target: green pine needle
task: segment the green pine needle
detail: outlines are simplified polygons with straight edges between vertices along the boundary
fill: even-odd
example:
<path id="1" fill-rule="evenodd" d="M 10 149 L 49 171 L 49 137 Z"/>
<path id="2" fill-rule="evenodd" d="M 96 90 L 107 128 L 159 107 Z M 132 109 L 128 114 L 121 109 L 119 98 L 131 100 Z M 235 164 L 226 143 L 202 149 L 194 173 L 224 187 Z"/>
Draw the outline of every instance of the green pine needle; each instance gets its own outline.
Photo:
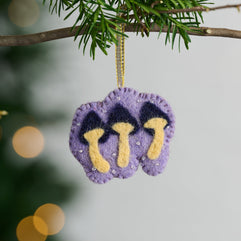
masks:
<path id="1" fill-rule="evenodd" d="M 180 40 L 182 39 L 187 50 L 191 41 L 187 31 L 191 31 L 190 27 L 198 28 L 203 21 L 202 12 L 180 13 L 173 14 L 161 13 L 159 11 L 166 11 L 176 9 L 183 9 L 201 6 L 205 7 L 205 5 L 211 3 L 207 0 L 163 0 L 158 3 L 157 1 L 153 0 L 49 0 L 49 9 L 51 13 L 56 13 L 60 16 L 62 12 L 66 13 L 65 19 L 67 19 L 74 14 L 78 14 L 71 30 L 77 29 L 75 39 L 79 39 L 79 47 L 83 46 L 83 52 L 85 52 L 88 43 L 90 42 L 90 55 L 94 60 L 97 47 L 101 49 L 103 53 L 107 55 L 107 50 L 112 43 L 117 44 L 116 34 L 123 34 L 118 29 L 119 24 L 142 24 L 137 27 L 137 32 L 146 33 L 147 37 L 152 24 L 157 24 L 160 28 L 159 36 L 161 34 L 164 26 L 167 26 L 167 30 L 165 44 L 171 42 L 172 49 L 176 40 L 176 34 L 179 33 L 178 45 L 180 50 Z M 80 31 L 83 31 L 83 35 L 79 36 Z M 47 0 L 42 0 L 45 5 Z"/>

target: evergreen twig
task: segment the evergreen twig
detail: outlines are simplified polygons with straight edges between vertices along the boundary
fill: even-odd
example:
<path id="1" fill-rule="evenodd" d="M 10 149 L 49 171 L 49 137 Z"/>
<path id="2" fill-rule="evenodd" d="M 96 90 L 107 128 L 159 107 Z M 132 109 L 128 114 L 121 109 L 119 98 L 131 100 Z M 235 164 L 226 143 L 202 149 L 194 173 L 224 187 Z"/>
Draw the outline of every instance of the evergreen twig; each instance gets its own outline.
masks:
<path id="1" fill-rule="evenodd" d="M 132 24 L 137 25 L 136 32 L 144 32 L 148 36 L 152 25 L 155 24 L 159 26 L 161 31 L 163 26 L 167 26 L 168 29 L 165 42 L 170 41 L 170 35 L 171 29 L 178 31 L 187 49 L 191 40 L 188 35 L 192 28 L 199 28 L 202 21 L 203 23 L 202 11 L 196 10 L 191 12 L 187 11 L 177 12 L 184 9 L 198 8 L 202 9 L 207 7 L 203 4 L 209 4 L 208 0 L 162 0 L 158 1 L 150 0 L 49 0 L 49 7 L 51 12 L 56 12 L 59 16 L 63 10 L 67 14 L 65 19 L 69 18 L 73 13 L 77 13 L 77 17 L 72 29 L 75 33 L 75 40 L 77 39 L 81 31 L 82 33 L 79 39 L 79 48 L 82 44 L 84 53 L 87 45 L 90 41 L 90 54 L 94 59 L 95 55 L 95 50 L 97 46 L 107 55 L 107 49 L 113 43 L 117 44 L 116 34 L 122 34 L 119 27 L 120 24 L 124 24 L 128 26 Z M 172 46 L 173 46 L 175 39 L 176 34 L 172 34 Z M 48 1 L 43 0 L 43 4 Z M 172 13 L 169 11 L 177 11 Z"/>
<path id="2" fill-rule="evenodd" d="M 145 1 L 151 6 L 143 5 L 142 0 L 126 0 L 122 2 L 115 0 L 88 0 L 84 3 L 79 0 L 50 0 L 50 10 L 61 14 L 62 9 L 71 10 L 66 17 L 67 18 L 74 12 L 78 10 L 80 14 L 77 19 L 74 25 L 70 28 L 59 29 L 40 33 L 18 36 L 0 36 L 0 46 L 21 46 L 34 44 L 74 36 L 76 40 L 80 36 L 79 46 L 83 44 L 83 50 L 85 50 L 88 42 L 91 42 L 90 49 L 90 53 L 94 59 L 96 46 L 98 47 L 107 55 L 106 49 L 113 43 L 117 44 L 116 38 L 116 34 L 122 34 L 118 29 L 119 23 L 126 23 L 125 32 L 132 32 L 141 33 L 145 32 L 148 37 L 149 32 L 159 32 L 159 36 L 163 32 L 167 32 L 165 44 L 170 40 L 173 48 L 177 32 L 183 40 L 187 48 L 190 41 L 189 35 L 208 36 L 224 37 L 237 38 L 241 39 L 241 31 L 221 28 L 216 28 L 200 27 L 199 19 L 202 21 L 202 12 L 206 12 L 230 8 L 236 8 L 239 10 L 240 4 L 225 5 L 209 8 L 201 5 L 208 2 L 205 0 L 196 1 L 192 0 L 166 0 L 164 10 L 160 5 L 163 1 Z M 173 7 L 170 3 L 178 2 L 178 8 Z M 194 2 L 200 5 L 192 7 Z M 93 10 L 93 6 L 97 4 L 99 6 Z M 132 7 L 127 7 L 130 3 Z M 110 11 L 115 12 L 115 15 Z M 78 25 L 79 21 L 82 24 Z M 169 36 L 172 32 L 172 37 Z M 191 2 L 193 4 L 186 4 Z M 181 8 L 187 6 L 187 8 Z"/>
<path id="3" fill-rule="evenodd" d="M 40 33 L 24 35 L 12 36 L 0 36 L 0 46 L 27 46 L 54 40 L 72 37 L 76 35 L 76 31 L 71 31 L 71 27 L 67 27 L 69 28 L 64 28 Z M 191 31 L 186 32 L 190 35 L 193 35 L 207 37 L 221 37 L 241 39 L 241 31 L 223 28 L 200 27 L 201 28 L 191 28 Z M 127 32 L 135 32 L 138 26 L 133 24 L 126 27 L 125 30 Z M 157 25 L 153 25 L 149 32 L 159 32 L 161 28 Z M 162 32 L 168 32 L 168 27 L 163 25 Z M 172 34 L 173 29 L 169 30 Z M 83 32 L 79 32 L 80 36 Z"/>

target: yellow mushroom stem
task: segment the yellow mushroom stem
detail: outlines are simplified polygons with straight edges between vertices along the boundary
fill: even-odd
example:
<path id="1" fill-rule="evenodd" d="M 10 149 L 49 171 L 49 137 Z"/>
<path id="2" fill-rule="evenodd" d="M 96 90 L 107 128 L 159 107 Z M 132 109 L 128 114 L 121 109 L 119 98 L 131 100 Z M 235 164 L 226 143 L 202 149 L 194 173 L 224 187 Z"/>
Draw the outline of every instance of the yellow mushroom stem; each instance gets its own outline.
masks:
<path id="1" fill-rule="evenodd" d="M 104 130 L 100 128 L 98 128 L 87 132 L 84 134 L 84 138 L 88 141 L 89 145 L 89 155 L 93 165 L 98 171 L 102 173 L 106 173 L 109 171 L 110 167 L 109 163 L 105 160 L 101 154 L 100 155 L 98 144 L 99 139 L 103 136 L 104 132 Z"/>
<path id="2" fill-rule="evenodd" d="M 119 135 L 119 143 L 117 165 L 122 168 L 128 166 L 129 162 L 130 152 L 129 140 L 129 136 L 130 132 L 132 132 L 134 128 L 134 126 L 129 123 L 119 122 L 121 123 L 117 123 L 112 126 L 112 129 L 118 133 Z"/>
<path id="3" fill-rule="evenodd" d="M 162 118 L 153 118 L 149 120 L 144 124 L 145 129 L 146 128 L 155 130 L 154 131 L 154 135 L 153 140 L 149 148 L 147 155 L 149 159 L 154 160 L 158 158 L 161 152 L 162 147 L 164 142 L 164 134 L 165 136 L 164 129 L 165 125 L 166 127 L 167 122 L 168 121 Z"/>

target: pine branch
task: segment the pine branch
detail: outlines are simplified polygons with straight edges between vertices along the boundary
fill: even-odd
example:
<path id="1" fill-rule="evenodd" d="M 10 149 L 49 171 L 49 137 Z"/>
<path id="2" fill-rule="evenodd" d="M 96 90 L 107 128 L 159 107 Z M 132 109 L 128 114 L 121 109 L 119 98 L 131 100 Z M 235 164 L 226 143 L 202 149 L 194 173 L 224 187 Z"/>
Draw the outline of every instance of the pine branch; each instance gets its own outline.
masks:
<path id="1" fill-rule="evenodd" d="M 186 9 L 178 9 L 166 10 L 158 11 L 158 13 L 163 14 L 174 14 L 183 13 L 200 12 L 208 12 L 213 11 L 226 9 L 235 8 L 240 12 L 240 10 L 241 4 L 230 4 L 232 5 L 227 4 L 229 5 L 224 5 L 210 8 L 208 7 L 204 7 L 200 6 Z M 158 4 L 160 3 L 160 1 L 156 1 L 152 3 L 151 7 L 153 7 Z M 128 17 L 133 19 L 135 17 L 134 14 L 128 15 L 130 16 Z"/>
<path id="2" fill-rule="evenodd" d="M 236 8 L 239 10 L 241 4 L 224 5 L 210 8 L 202 5 L 208 3 L 208 0 L 161 0 L 156 1 L 150 0 L 74 0 L 50 0 L 49 5 L 51 12 L 55 11 L 60 15 L 62 10 L 69 12 L 65 18 L 66 19 L 75 12 L 79 13 L 75 23 L 72 27 L 33 34 L 17 36 L 0 36 L 0 46 L 25 46 L 63 38 L 72 37 L 76 40 L 80 36 L 79 47 L 82 43 L 84 52 L 88 42 L 91 41 L 90 53 L 94 59 L 96 46 L 98 47 L 107 55 L 106 49 L 113 43 L 117 44 L 116 34 L 122 34 L 118 28 L 119 24 L 126 24 L 125 32 L 134 32 L 149 35 L 149 32 L 167 32 L 165 43 L 171 40 L 173 48 L 177 32 L 184 42 L 187 49 L 191 41 L 188 35 L 224 37 L 241 39 L 241 31 L 221 28 L 216 28 L 200 27 L 200 23 L 199 19 L 203 22 L 202 12 L 214 11 L 224 9 Z M 170 33 L 173 33 L 171 37 Z"/>
<path id="3" fill-rule="evenodd" d="M 0 36 L 0 47 L 15 46 L 26 46 L 45 42 L 60 39 L 71 37 L 75 36 L 77 30 L 71 31 L 71 27 L 65 28 L 39 33 L 26 35 L 10 36 Z M 241 39 L 241 31 L 223 28 L 200 27 L 201 28 L 191 28 L 192 31 L 188 31 L 188 34 L 193 35 L 205 37 L 219 37 L 232 38 Z M 138 29 L 138 25 L 132 24 L 125 28 L 125 32 L 134 32 Z M 160 32 L 160 27 L 155 23 L 149 32 Z M 164 26 L 161 32 L 168 32 L 168 27 Z M 79 32 L 79 36 L 83 34 L 84 30 Z M 171 33 L 173 30 L 171 28 Z"/>
<path id="4" fill-rule="evenodd" d="M 88 43 L 90 42 L 90 54 L 94 59 L 96 46 L 98 47 L 107 55 L 107 50 L 113 43 L 117 44 L 117 36 L 123 34 L 119 27 L 122 23 L 128 26 L 132 24 L 137 24 L 139 28 L 137 30 L 148 36 L 153 23 L 160 26 L 160 31 L 163 26 L 168 26 L 165 44 L 170 41 L 170 36 L 169 34 L 173 27 L 174 32 L 179 31 L 180 35 L 179 39 L 183 39 L 187 49 L 190 41 L 187 31 L 191 31 L 190 27 L 200 27 L 200 23 L 203 22 L 202 13 L 201 11 L 185 12 L 172 14 L 164 13 L 159 13 L 159 11 L 165 11 L 185 9 L 189 9 L 195 7 L 205 7 L 204 4 L 209 4 L 209 0 L 161 0 L 153 5 L 154 0 L 49 0 L 50 12 L 56 12 L 60 15 L 64 12 L 67 14 L 65 20 L 75 13 L 76 20 L 72 28 L 76 32 L 74 40 L 79 39 L 79 47 L 83 45 L 83 51 L 84 53 Z M 173 34 L 172 39 L 172 47 L 175 40 L 176 34 Z M 129 16 L 133 13 L 133 17 Z M 80 37 L 80 32 L 82 33 Z"/>

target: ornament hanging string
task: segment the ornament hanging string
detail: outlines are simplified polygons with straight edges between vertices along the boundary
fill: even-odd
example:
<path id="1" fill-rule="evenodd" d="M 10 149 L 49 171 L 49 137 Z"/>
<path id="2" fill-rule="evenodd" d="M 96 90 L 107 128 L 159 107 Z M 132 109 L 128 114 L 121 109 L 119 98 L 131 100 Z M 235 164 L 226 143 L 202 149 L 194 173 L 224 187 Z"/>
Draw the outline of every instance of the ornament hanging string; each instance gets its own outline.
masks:
<path id="1" fill-rule="evenodd" d="M 118 88 L 120 88 L 124 87 L 124 83 L 125 67 L 125 39 L 124 35 L 121 35 L 117 34 L 116 36 L 118 43 L 115 48 L 116 69 L 117 80 L 117 84 Z M 125 26 L 124 24 L 120 24 L 120 28 L 122 33 L 124 34 Z"/>

